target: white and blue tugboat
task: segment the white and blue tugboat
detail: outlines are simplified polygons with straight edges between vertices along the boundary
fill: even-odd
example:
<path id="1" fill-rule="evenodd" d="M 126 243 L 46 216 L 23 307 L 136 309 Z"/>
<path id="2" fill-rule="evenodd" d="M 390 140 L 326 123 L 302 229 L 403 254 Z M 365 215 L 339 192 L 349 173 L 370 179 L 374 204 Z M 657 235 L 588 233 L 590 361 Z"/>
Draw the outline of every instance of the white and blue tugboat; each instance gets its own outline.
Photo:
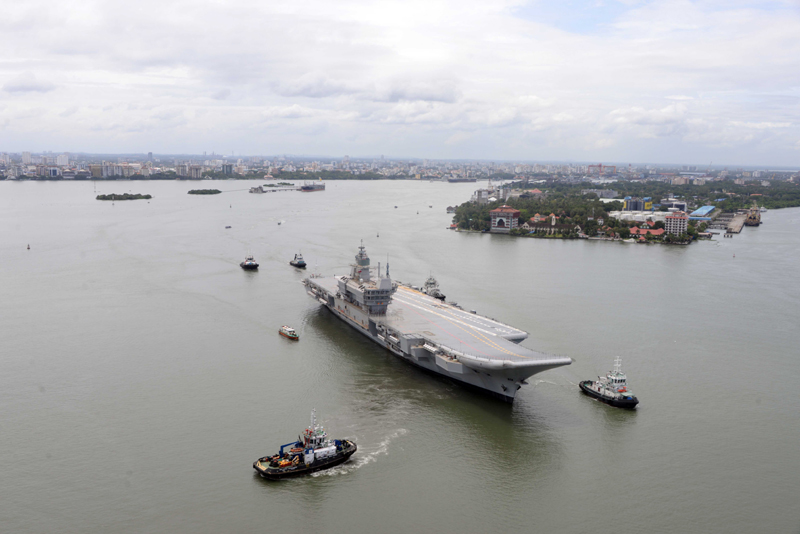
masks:
<path id="1" fill-rule="evenodd" d="M 311 424 L 296 441 L 281 446 L 278 454 L 259 458 L 253 465 L 254 469 L 264 478 L 272 480 L 304 475 L 334 467 L 347 461 L 357 450 L 356 444 L 349 440 L 330 440 L 324 428 L 316 422 L 315 410 L 311 411 Z"/>
<path id="2" fill-rule="evenodd" d="M 598 381 L 583 381 L 579 383 L 580 389 L 586 394 L 614 407 L 631 409 L 635 408 L 639 401 L 629 388 L 627 382 L 627 377 L 621 370 L 621 360 L 618 356 L 615 360 L 615 366 L 613 371 L 607 373 L 606 377 L 598 377 Z"/>
<path id="3" fill-rule="evenodd" d="M 422 292 L 432 297 L 445 302 L 445 295 L 439 290 L 439 286 L 437 280 L 431 275 L 426 281 L 422 289 Z"/>
<path id="4" fill-rule="evenodd" d="M 297 268 L 304 269 L 308 266 L 307 265 L 301 253 L 297 253 L 299 254 L 295 254 L 294 259 L 289 262 L 290 264 L 291 265 Z"/>
<path id="5" fill-rule="evenodd" d="M 253 255 L 247 255 L 244 261 L 240 263 L 241 268 L 245 270 L 258 270 L 259 265 L 254 259 Z"/>

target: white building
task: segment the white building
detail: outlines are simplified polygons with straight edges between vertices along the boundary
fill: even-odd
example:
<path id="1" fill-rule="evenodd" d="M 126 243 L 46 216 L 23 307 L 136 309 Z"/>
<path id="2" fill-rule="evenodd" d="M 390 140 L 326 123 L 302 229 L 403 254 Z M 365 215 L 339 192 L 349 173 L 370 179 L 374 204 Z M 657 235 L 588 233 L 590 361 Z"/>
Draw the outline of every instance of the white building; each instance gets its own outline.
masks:
<path id="1" fill-rule="evenodd" d="M 665 219 L 665 230 L 667 234 L 679 235 L 687 232 L 688 225 L 688 217 L 685 212 L 677 211 L 668 214 Z"/>
<path id="2" fill-rule="evenodd" d="M 32 163 L 31 153 L 29 152 L 22 152 L 22 164 L 24 165 L 28 165 Z"/>
<path id="3" fill-rule="evenodd" d="M 60 155 L 59 154 L 56 158 L 56 165 L 61 166 L 67 166 L 69 163 L 69 156 L 68 152 Z"/>

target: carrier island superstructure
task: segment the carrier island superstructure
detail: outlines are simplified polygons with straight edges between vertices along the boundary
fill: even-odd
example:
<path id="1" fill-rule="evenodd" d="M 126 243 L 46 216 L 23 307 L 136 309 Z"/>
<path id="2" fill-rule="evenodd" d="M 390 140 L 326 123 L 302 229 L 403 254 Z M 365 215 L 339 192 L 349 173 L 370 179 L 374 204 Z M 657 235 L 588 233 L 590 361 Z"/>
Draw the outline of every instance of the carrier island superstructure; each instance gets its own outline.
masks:
<path id="1" fill-rule="evenodd" d="M 571 358 L 543 354 L 518 345 L 529 334 L 510 326 L 444 302 L 391 279 L 387 263 L 385 273 L 371 265 L 363 244 L 355 257 L 349 276 L 327 277 L 313 275 L 303 281 L 309 294 L 330 310 L 336 316 L 392 353 L 414 365 L 484 391 L 511 403 L 521 386 L 527 383 L 525 379 L 540 372 L 572 363 Z"/>

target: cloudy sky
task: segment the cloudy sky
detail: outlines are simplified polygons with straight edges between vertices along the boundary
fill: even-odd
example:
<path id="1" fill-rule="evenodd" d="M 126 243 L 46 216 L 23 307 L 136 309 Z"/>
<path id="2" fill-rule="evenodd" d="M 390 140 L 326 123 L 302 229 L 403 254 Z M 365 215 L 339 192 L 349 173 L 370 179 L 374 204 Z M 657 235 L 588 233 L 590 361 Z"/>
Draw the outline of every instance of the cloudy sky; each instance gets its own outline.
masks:
<path id="1" fill-rule="evenodd" d="M 800 0 L 763 1 L 603 0 L 553 2 L 512 0 L 257 0 L 138 0 L 132 3 L 108 0 L 5 1 L 0 21 L 0 151 L 55 151 L 256 154 L 290 154 L 451 158 L 597 161 L 800 166 Z"/>

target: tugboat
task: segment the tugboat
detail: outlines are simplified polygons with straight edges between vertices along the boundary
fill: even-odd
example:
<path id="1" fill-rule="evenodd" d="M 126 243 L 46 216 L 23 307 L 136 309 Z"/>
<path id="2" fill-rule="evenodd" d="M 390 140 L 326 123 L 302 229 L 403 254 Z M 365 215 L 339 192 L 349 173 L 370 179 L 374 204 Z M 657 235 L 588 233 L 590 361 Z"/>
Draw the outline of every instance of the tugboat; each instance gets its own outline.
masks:
<path id="1" fill-rule="evenodd" d="M 615 360 L 614 371 L 609 372 L 604 378 L 598 377 L 598 381 L 583 381 L 579 383 L 580 389 L 586 394 L 612 406 L 621 408 L 632 409 L 639 403 L 638 399 L 628 387 L 626 375 L 621 370 L 621 360 L 618 356 Z"/>
<path id="2" fill-rule="evenodd" d="M 294 259 L 289 262 L 291 266 L 297 267 L 295 268 L 305 269 L 307 265 L 303 258 L 302 254 L 295 254 Z"/>
<path id="3" fill-rule="evenodd" d="M 426 294 L 442 301 L 445 301 L 445 295 L 441 293 L 439 289 L 437 280 L 431 275 L 426 281 L 421 291 Z"/>
<path id="4" fill-rule="evenodd" d="M 284 325 L 279 330 L 279 334 L 292 340 L 299 340 L 299 336 L 294 329 L 288 326 Z"/>
<path id="5" fill-rule="evenodd" d="M 260 458 L 253 464 L 253 468 L 258 472 L 261 477 L 272 480 L 304 475 L 337 466 L 347 461 L 357 450 L 356 444 L 349 440 L 330 440 L 324 428 L 316 422 L 315 410 L 311 411 L 311 425 L 303 432 L 298 441 L 282 445 L 278 454 Z"/>
<path id="6" fill-rule="evenodd" d="M 258 270 L 259 265 L 254 259 L 253 255 L 247 255 L 244 261 L 240 263 L 241 268 L 245 270 Z"/>

